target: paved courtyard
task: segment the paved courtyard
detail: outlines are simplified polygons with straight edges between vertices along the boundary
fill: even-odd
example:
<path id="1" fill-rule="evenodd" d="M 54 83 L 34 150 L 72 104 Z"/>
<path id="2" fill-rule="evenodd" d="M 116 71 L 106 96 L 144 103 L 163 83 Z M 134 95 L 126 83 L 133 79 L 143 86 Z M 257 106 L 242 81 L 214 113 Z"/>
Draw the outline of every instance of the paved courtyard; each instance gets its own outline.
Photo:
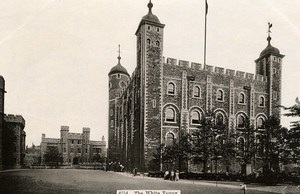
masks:
<path id="1" fill-rule="evenodd" d="M 235 182 L 231 183 L 219 183 L 217 187 L 215 182 L 196 181 L 186 180 L 181 180 L 178 182 L 167 181 L 160 178 L 138 177 L 140 176 L 134 177 L 129 174 L 123 173 L 107 172 L 96 170 L 66 169 L 38 169 L 34 170 L 4 171 L 0 172 L 0 193 L 6 194 L 7 193 L 86 193 L 116 193 L 116 190 L 134 190 L 136 189 L 145 190 L 149 189 L 154 190 L 181 190 L 181 194 L 199 193 L 203 194 L 210 193 L 239 194 L 243 193 L 239 188 L 239 183 Z M 264 193 L 281 193 L 284 186 L 270 187 L 266 187 L 254 185 L 248 185 L 249 189 L 245 193 L 257 194 Z"/>

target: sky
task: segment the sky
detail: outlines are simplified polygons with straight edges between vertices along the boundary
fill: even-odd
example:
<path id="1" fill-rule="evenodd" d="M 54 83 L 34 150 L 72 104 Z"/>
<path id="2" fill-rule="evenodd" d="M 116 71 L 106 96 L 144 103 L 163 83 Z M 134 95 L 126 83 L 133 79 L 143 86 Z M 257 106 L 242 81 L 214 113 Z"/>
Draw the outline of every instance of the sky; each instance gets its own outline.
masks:
<path id="1" fill-rule="evenodd" d="M 70 126 L 70 132 L 81 133 L 83 127 L 91 127 L 91 140 L 101 140 L 103 134 L 107 140 L 108 124 L 108 71 L 117 64 L 118 45 L 121 44 L 121 63 L 131 75 L 136 65 L 136 41 L 135 32 L 142 17 L 148 13 L 148 0 L 0 0 L 0 74 L 6 79 L 5 113 L 22 115 L 26 121 L 26 145 L 40 145 L 42 133 L 47 137 L 60 138 L 60 126 L 65 125 Z M 253 0 L 249 1 L 233 0 L 208 0 L 207 31 L 207 64 L 232 69 L 253 73 L 255 69 L 254 60 L 258 58 L 260 53 L 267 45 L 268 22 L 272 23 L 271 44 L 279 49 L 282 54 L 286 55 L 283 61 L 282 84 L 282 105 L 289 106 L 295 104 L 295 98 L 300 96 L 299 86 L 300 82 L 300 0 Z M 152 10 L 162 23 L 166 24 L 164 32 L 164 56 L 203 64 L 205 0 L 151 0 L 154 5 Z M 291 118 L 282 117 L 282 125 L 288 127 Z"/>

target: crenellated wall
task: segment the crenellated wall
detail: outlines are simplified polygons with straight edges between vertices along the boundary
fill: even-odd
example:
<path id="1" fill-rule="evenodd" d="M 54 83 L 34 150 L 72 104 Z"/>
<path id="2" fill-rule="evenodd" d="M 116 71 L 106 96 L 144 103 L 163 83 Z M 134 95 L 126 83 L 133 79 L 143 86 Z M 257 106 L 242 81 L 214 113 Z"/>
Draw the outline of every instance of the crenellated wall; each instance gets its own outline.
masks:
<path id="1" fill-rule="evenodd" d="M 216 74 L 220 74 L 226 76 L 226 75 L 243 79 L 255 80 L 258 81 L 267 82 L 267 77 L 262 75 L 250 73 L 229 69 L 227 69 L 220 67 L 208 65 L 203 65 L 199 63 L 191 62 L 184 60 L 180 60 L 172 58 L 167 58 L 167 60 L 163 62 L 165 63 L 189 69 L 200 71 L 205 71 Z"/>

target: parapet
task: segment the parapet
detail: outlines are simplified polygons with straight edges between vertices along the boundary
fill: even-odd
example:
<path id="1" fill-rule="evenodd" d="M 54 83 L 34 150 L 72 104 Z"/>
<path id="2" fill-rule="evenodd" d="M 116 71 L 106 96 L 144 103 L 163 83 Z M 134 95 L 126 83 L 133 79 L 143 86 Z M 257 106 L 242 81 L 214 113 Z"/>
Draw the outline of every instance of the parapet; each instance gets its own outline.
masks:
<path id="1" fill-rule="evenodd" d="M 83 134 L 84 132 L 89 133 L 90 132 L 90 128 L 87 127 L 83 127 Z"/>
<path id="2" fill-rule="evenodd" d="M 194 70 L 202 71 L 206 71 L 212 73 L 221 74 L 242 79 L 246 79 L 259 81 L 263 82 L 267 81 L 267 77 L 262 75 L 256 75 L 251 73 L 247 73 L 242 71 L 238 71 L 230 69 L 226 69 L 221 67 L 216 67 L 205 64 L 202 69 L 202 64 L 193 62 L 189 63 L 191 62 L 184 60 L 179 60 L 172 58 L 167 58 L 166 63 L 172 65 L 186 68 L 190 68 Z M 163 61 L 165 61 L 165 57 L 163 57 Z"/>
<path id="3" fill-rule="evenodd" d="M 69 131 L 69 126 L 61 126 L 61 131 Z"/>
<path id="4" fill-rule="evenodd" d="M 25 120 L 21 115 L 17 115 L 9 114 L 8 115 L 4 115 L 4 118 L 5 122 L 9 123 L 13 123 L 20 124 L 24 127 L 25 127 Z"/>

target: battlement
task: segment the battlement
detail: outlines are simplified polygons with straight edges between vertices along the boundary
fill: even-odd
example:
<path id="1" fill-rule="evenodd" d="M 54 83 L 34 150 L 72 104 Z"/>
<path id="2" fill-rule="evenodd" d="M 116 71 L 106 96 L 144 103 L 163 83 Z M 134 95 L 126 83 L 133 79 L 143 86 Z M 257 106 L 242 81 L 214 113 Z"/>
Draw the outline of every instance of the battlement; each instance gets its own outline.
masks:
<path id="1" fill-rule="evenodd" d="M 60 143 L 60 139 L 54 138 L 42 138 L 42 143 L 50 143 L 59 144 Z"/>
<path id="2" fill-rule="evenodd" d="M 9 114 L 8 115 L 4 115 L 4 118 L 5 122 L 9 123 L 13 123 L 22 124 L 24 128 L 25 126 L 25 120 L 21 115 L 17 115 Z"/>
<path id="3" fill-rule="evenodd" d="M 83 134 L 84 132 L 89 133 L 90 132 L 90 128 L 87 127 L 83 127 Z"/>
<path id="4" fill-rule="evenodd" d="M 68 139 L 82 139 L 82 134 L 80 133 L 68 133 Z"/>
<path id="5" fill-rule="evenodd" d="M 69 126 L 61 126 L 61 131 L 69 131 Z"/>
<path id="6" fill-rule="evenodd" d="M 215 67 L 207 64 L 203 66 L 203 65 L 199 63 L 191 62 L 184 60 L 179 60 L 172 58 L 167 58 L 166 62 L 165 59 L 165 57 L 163 57 L 163 61 L 164 63 L 176 66 L 193 69 L 193 70 L 204 71 L 210 72 L 214 74 L 220 74 L 222 75 L 236 77 L 242 79 L 256 80 L 257 81 L 265 82 L 267 81 L 267 77 L 262 75 L 254 74 L 241 71 L 234 70 L 230 69 L 226 69 L 221 67 Z"/>

